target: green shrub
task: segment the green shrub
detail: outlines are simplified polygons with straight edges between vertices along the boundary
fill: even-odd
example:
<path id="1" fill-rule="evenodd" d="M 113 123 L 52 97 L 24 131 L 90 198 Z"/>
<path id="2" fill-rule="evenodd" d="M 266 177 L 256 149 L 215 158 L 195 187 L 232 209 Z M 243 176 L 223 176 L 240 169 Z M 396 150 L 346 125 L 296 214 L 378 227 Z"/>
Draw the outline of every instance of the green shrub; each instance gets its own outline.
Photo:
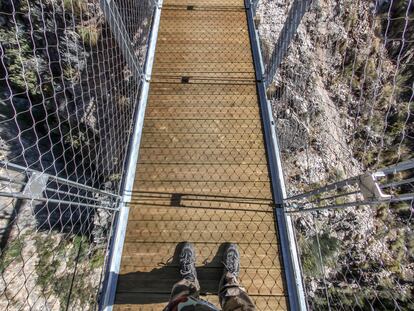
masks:
<path id="1" fill-rule="evenodd" d="M 66 11 L 66 13 L 70 13 L 69 14 L 73 12 L 76 16 L 79 16 L 83 14 L 81 13 L 86 11 L 87 0 L 63 0 L 63 4 L 64 8 Z"/>
<path id="2" fill-rule="evenodd" d="M 96 23 L 90 23 L 90 24 L 82 26 L 77 26 L 77 31 L 83 42 L 91 47 L 95 47 L 97 45 L 100 35 L 101 30 L 98 24 Z"/>
<path id="3" fill-rule="evenodd" d="M 302 265 L 305 275 L 315 277 L 321 276 L 323 271 L 324 266 L 329 267 L 333 267 L 335 264 L 335 258 L 338 252 L 339 248 L 339 240 L 331 236 L 327 233 L 322 233 L 319 237 L 319 244 L 316 236 L 313 236 L 308 239 L 304 238 L 298 241 L 301 245 L 302 254 L 301 255 Z"/>

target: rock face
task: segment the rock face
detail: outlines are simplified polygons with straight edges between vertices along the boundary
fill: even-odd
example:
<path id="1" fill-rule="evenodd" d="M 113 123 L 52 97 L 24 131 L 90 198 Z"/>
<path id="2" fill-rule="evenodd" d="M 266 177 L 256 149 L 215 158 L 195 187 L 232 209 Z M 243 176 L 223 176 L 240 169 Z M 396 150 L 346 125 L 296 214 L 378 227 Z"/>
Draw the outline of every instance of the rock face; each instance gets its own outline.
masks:
<path id="1" fill-rule="evenodd" d="M 118 191 L 118 184 L 131 126 L 131 121 L 138 89 L 138 80 L 129 71 L 111 32 L 104 20 L 98 1 L 87 3 L 79 0 L 71 1 L 45 1 L 41 4 L 36 1 L 15 2 L 13 14 L 4 14 L 2 21 L 4 25 L 0 30 L 3 53 L 0 65 L 0 98 L 2 123 L 0 127 L 0 136 L 9 148 L 8 160 L 13 162 L 101 188 L 108 181 L 115 181 L 112 190 Z M 150 24 L 147 19 L 145 26 L 133 30 L 138 34 L 134 40 L 138 56 L 143 60 L 147 35 Z M 3 8 L 11 4 L 6 1 L 1 4 Z"/>
<path id="2" fill-rule="evenodd" d="M 412 86 L 414 79 L 413 57 L 414 45 L 408 38 L 413 38 L 413 3 L 405 1 L 342 1 L 313 1 L 310 10 L 305 15 L 284 61 L 268 91 L 273 107 L 281 149 L 288 194 L 302 193 L 326 184 L 407 159 L 412 157 L 414 130 Z M 387 310 L 397 308 L 412 309 L 413 273 L 412 203 L 355 208 L 339 211 L 327 211 L 296 216 L 295 223 L 310 308 L 316 310 L 326 309 L 328 305 L 334 309 L 364 309 Z M 259 2 L 257 20 L 265 62 L 269 59 L 292 1 L 264 1 Z M 356 198 L 350 197 L 331 199 L 330 203 L 341 204 Z M 414 176 L 414 171 L 408 171 L 405 178 Z M 406 191 L 412 192 L 414 186 L 410 185 Z M 397 193 L 402 189 L 392 189 Z"/>
<path id="3" fill-rule="evenodd" d="M 98 0 L 78 0 L 6 1 L 0 1 L 0 159 L 114 193 L 118 193 L 132 125 L 132 119 L 139 92 L 139 77 L 133 75 L 125 60 L 112 32 L 105 20 Z M 1 251 L 0 256 L 0 309 L 17 310 L 33 309 L 58 310 L 66 309 L 85 310 L 96 308 L 105 255 L 114 213 L 106 210 L 65 203 L 14 200 L 1 197 L 0 224 Z M 123 1 L 119 11 L 127 27 L 128 36 L 140 65 L 144 63 L 149 29 L 151 25 L 152 1 L 129 1 Z M 0 184 L 2 192 L 15 193 L 22 191 L 28 175 L 2 168 Z M 85 191 L 64 186 L 57 187 L 50 181 L 47 191 L 49 198 L 63 201 L 68 199 L 64 192 L 85 196 Z M 89 194 L 83 203 L 95 202 Z"/>

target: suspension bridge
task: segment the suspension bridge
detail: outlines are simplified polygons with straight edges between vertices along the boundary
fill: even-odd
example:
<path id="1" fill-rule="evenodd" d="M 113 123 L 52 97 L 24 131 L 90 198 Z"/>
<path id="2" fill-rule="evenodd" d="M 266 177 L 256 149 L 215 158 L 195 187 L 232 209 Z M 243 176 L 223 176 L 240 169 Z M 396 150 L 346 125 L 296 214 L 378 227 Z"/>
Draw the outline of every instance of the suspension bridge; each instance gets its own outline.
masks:
<path id="1" fill-rule="evenodd" d="M 27 1 L 27 3 L 1 4 L 0 143 L 0 308 L 5 310 L 162 310 L 167 305 L 173 284 L 180 279 L 177 252 L 182 242 L 194 242 L 202 298 L 219 306 L 217 293 L 223 270 L 222 256 L 227 243 L 237 243 L 241 254 L 240 282 L 259 310 L 362 310 L 400 308 L 413 302 L 407 278 L 411 238 L 408 236 L 413 211 L 412 98 L 406 95 L 407 85 L 399 86 L 399 70 L 405 73 L 406 48 L 413 42 L 408 36 L 414 10 L 411 3 L 401 9 L 394 4 L 376 3 L 371 30 L 374 36 L 375 18 L 387 21 L 381 60 L 397 55 L 388 111 L 382 111 L 385 127 L 381 137 L 381 151 L 375 150 L 378 164 L 384 147 L 391 140 L 396 154 L 379 164 L 373 166 L 371 147 L 380 145 L 375 139 L 366 138 L 361 163 L 368 163 L 365 168 L 345 166 L 357 162 L 353 154 L 343 167 L 350 168 L 345 177 L 337 172 L 333 179 L 327 167 L 311 166 L 320 157 L 323 163 L 333 162 L 329 152 L 352 154 L 350 144 L 345 147 L 336 130 L 332 133 L 338 145 L 327 152 L 318 138 L 310 137 L 312 117 L 325 126 L 311 106 L 301 104 L 314 101 L 301 87 L 305 85 L 315 93 L 305 64 L 298 64 L 298 46 L 307 44 L 303 33 L 298 43 L 295 38 L 307 14 L 313 18 L 318 5 L 309 13 L 312 1 L 291 1 L 270 50 L 262 32 L 258 31 L 267 13 L 262 10 L 275 10 L 264 0 L 69 0 L 60 2 Z M 370 65 L 368 58 L 365 63 L 347 50 L 354 43 L 337 41 L 334 49 L 345 50 L 341 65 L 345 79 L 351 65 L 349 102 L 358 102 L 358 114 L 364 115 L 362 102 L 367 98 L 372 107 L 366 131 L 375 128 L 376 101 L 379 93 L 385 98 L 385 91 L 372 87 L 375 97 L 368 96 Z M 367 233 L 362 246 L 374 253 L 380 249 L 383 255 L 379 260 L 354 248 L 351 254 L 347 240 Z M 382 269 L 392 276 L 374 283 L 372 275 Z M 390 283 L 400 292 L 391 298 L 381 290 Z M 388 33 L 395 21 L 406 23 L 397 25 L 401 39 Z M 402 42 L 399 53 L 383 52 L 396 46 L 388 42 Z M 320 130 L 329 145 L 333 140 L 325 132 L 332 132 L 332 126 Z M 382 86 L 390 83 L 380 72 L 375 78 Z M 392 111 L 398 111 L 398 118 L 408 106 L 403 126 Z M 278 145 L 281 139 L 284 145 L 287 137 L 297 140 L 288 147 Z M 357 21 L 345 22 L 350 34 Z M 392 72 L 391 62 L 383 61 L 386 72 Z M 310 182 L 322 173 L 323 184 Z M 307 174 L 307 186 L 297 187 Z M 389 123 L 395 138 L 387 136 Z M 304 138 L 310 142 L 295 150 Z M 287 132 L 282 121 L 290 120 Z M 332 111 L 325 114 L 335 120 Z M 381 235 L 383 242 L 375 244 Z"/>

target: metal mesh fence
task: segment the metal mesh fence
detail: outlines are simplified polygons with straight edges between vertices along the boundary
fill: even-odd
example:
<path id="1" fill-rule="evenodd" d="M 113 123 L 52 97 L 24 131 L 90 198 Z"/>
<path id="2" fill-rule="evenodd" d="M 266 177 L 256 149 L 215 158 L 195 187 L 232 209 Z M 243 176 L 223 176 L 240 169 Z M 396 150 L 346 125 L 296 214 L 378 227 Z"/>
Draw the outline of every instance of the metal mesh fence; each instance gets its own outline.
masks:
<path id="1" fill-rule="evenodd" d="M 280 48 L 275 51 L 273 47 L 290 46 L 281 64 L 274 69 L 275 75 L 268 76 L 268 96 L 274 109 L 288 198 L 312 190 L 310 195 L 304 196 L 300 206 L 318 209 L 304 213 L 295 213 L 293 219 L 310 310 L 408 310 L 413 308 L 412 264 L 413 260 L 412 218 L 413 212 L 413 167 L 400 171 L 392 169 L 384 176 L 376 175 L 375 183 L 384 195 L 390 195 L 380 204 L 370 205 L 355 203 L 356 200 L 373 202 L 359 182 L 352 185 L 337 184 L 330 188 L 324 186 L 355 177 L 359 180 L 368 173 L 381 171 L 383 167 L 405 162 L 412 165 L 413 137 L 413 95 L 414 69 L 412 60 L 414 7 L 412 1 L 313 1 L 301 22 L 295 36 L 290 32 L 295 32 L 295 17 L 302 14 L 296 1 L 260 1 L 257 10 L 257 20 L 266 72 L 270 72 Z M 397 202 L 389 199 L 404 195 L 407 200 Z M 288 207 L 295 209 L 291 200 L 287 200 Z M 276 17 L 282 17 L 278 23 Z"/>
<path id="2" fill-rule="evenodd" d="M 38 1 L 25 0 L 21 1 L 1 1 L 0 6 L 0 181 L 0 274 L 0 309 L 5 310 L 32 310 L 95 309 L 97 305 L 113 222 L 116 217 L 133 118 L 140 93 L 142 73 L 155 4 L 151 1 L 86 1 L 80 0 Z"/>
<path id="3" fill-rule="evenodd" d="M 366 310 L 413 309 L 413 264 L 412 213 L 413 174 L 412 163 L 413 137 L 413 1 L 304 1 L 253 1 L 265 65 L 267 95 L 273 106 L 288 193 L 288 209 L 293 219 L 310 309 Z M 107 251 L 118 209 L 130 134 L 144 75 L 143 70 L 155 1 L 26 0 L 0 2 L 0 216 L 0 308 L 8 310 L 35 309 L 94 309 L 98 303 Z M 138 167 L 115 304 L 161 308 L 168 299 L 171 287 L 179 278 L 177 262 L 170 258 L 180 241 L 194 241 L 199 252 L 197 263 L 203 296 L 217 304 L 217 285 L 222 272 L 221 256 L 225 242 L 238 242 L 243 265 L 240 277 L 259 310 L 287 309 L 286 288 L 275 223 L 274 206 L 259 103 L 245 8 L 243 1 L 169 1 L 164 6 Z M 382 204 L 366 206 L 381 193 Z M 403 162 L 404 169 L 380 169 Z M 306 196 L 294 196 L 311 190 Z"/>

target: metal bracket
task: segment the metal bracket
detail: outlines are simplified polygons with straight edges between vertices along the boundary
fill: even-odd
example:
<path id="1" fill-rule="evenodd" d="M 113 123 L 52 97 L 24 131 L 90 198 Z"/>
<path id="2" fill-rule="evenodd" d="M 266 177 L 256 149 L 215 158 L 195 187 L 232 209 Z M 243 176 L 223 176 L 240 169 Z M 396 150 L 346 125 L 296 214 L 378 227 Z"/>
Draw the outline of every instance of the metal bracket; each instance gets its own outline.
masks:
<path id="1" fill-rule="evenodd" d="M 23 193 L 24 196 L 30 197 L 34 200 L 38 199 L 42 199 L 44 196 L 43 194 L 46 188 L 49 177 L 48 175 L 40 172 L 32 172 L 29 179 L 24 188 Z"/>
<path id="2" fill-rule="evenodd" d="M 141 79 L 146 82 L 150 82 L 151 80 L 151 75 L 147 73 L 141 75 Z"/>
<path id="3" fill-rule="evenodd" d="M 358 182 L 359 187 L 362 194 L 364 198 L 364 200 L 370 200 L 374 199 L 381 200 L 389 200 L 391 197 L 391 195 L 387 195 L 382 192 L 380 187 L 377 182 L 377 178 L 379 177 L 383 177 L 386 175 L 377 173 L 371 174 L 372 173 L 368 173 L 361 176 Z"/>

